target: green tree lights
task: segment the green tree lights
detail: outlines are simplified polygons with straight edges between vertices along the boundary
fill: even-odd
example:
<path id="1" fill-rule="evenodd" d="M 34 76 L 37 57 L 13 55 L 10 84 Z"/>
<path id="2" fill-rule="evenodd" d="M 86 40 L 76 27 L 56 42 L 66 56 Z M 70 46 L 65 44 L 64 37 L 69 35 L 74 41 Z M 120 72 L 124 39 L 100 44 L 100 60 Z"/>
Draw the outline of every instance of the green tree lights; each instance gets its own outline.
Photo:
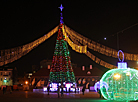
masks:
<path id="1" fill-rule="evenodd" d="M 53 57 L 52 64 L 50 71 L 49 80 L 52 83 L 57 83 L 66 82 L 71 83 L 75 82 L 75 78 L 72 67 L 70 55 L 67 43 L 65 39 L 65 37 L 62 31 L 62 27 L 63 25 L 62 22 L 59 26 L 58 35 L 57 37 L 55 49 Z"/>

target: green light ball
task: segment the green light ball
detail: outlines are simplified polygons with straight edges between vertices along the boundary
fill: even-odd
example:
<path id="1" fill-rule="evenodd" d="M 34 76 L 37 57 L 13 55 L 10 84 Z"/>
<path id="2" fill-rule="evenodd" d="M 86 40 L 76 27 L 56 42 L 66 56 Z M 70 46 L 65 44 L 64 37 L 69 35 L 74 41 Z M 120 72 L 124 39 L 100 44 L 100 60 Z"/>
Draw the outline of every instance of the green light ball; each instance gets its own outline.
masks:
<path id="1" fill-rule="evenodd" d="M 111 100 L 122 101 L 124 100 L 129 101 L 138 100 L 138 71 L 136 69 L 126 68 L 123 68 L 119 69 L 113 69 L 106 72 L 102 77 L 100 81 L 100 88 L 102 96 L 106 99 Z"/>

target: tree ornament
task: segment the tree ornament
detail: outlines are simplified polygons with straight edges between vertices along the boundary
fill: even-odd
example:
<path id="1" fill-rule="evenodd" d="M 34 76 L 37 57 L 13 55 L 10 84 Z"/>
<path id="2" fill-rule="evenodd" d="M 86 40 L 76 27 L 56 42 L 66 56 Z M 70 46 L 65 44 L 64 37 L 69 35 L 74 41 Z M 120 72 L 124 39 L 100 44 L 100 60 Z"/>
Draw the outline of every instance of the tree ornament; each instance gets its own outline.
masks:
<path id="1" fill-rule="evenodd" d="M 120 50 L 119 49 L 118 56 L 119 57 L 119 52 L 121 52 L 123 56 L 123 58 L 121 62 L 120 58 L 119 59 L 120 62 L 118 62 L 118 67 L 117 69 L 113 69 L 106 72 L 102 77 L 100 81 L 100 87 L 101 93 L 105 99 L 111 100 L 122 101 L 122 100 L 127 101 L 131 101 L 138 100 L 138 71 L 135 69 L 131 68 L 127 68 L 127 63 L 125 62 L 123 62 L 124 58 L 124 55 L 122 51 Z"/>

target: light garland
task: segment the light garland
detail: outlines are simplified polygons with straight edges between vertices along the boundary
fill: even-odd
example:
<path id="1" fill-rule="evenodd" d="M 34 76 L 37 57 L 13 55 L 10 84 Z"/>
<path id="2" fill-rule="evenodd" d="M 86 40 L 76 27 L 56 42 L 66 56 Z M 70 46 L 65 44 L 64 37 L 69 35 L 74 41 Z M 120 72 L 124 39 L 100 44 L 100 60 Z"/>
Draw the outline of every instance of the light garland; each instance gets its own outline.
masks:
<path id="1" fill-rule="evenodd" d="M 108 47 L 100 44 L 85 37 L 80 34 L 79 34 L 71 29 L 65 25 L 66 32 L 70 35 L 76 37 L 74 38 L 82 44 L 85 45 L 89 46 L 87 47 L 93 50 L 98 52 L 107 56 L 112 56 L 110 57 L 118 58 L 117 55 L 118 51 L 114 49 Z M 124 59 L 129 60 L 138 61 L 138 54 L 136 54 L 124 53 Z"/>
<path id="2" fill-rule="evenodd" d="M 82 53 L 86 53 L 87 51 L 87 45 L 83 46 L 79 46 L 71 41 L 67 35 L 65 30 L 63 25 L 62 29 L 63 33 L 65 36 L 65 38 L 68 43 L 72 48 L 74 50 L 77 52 Z"/>
<path id="3" fill-rule="evenodd" d="M 112 69 L 117 68 L 117 66 L 110 64 L 100 59 L 88 51 L 85 53 L 89 58 L 90 58 L 96 63 L 107 68 Z M 73 40 L 72 41 L 76 44 L 80 46 L 80 43 L 75 39 L 76 38 L 71 35 L 67 35 L 71 37 L 69 38 Z"/>
<path id="4" fill-rule="evenodd" d="M 12 62 L 20 58 L 28 53 L 33 49 L 46 40 L 50 37 L 55 33 L 58 31 L 58 26 L 56 27 L 48 33 L 36 40 L 28 44 L 14 48 L 10 49 L 0 50 L 1 55 L 0 58 L 0 66 L 2 66 Z"/>
<path id="5" fill-rule="evenodd" d="M 87 47 L 102 54 L 116 58 L 118 58 L 117 53 L 118 51 L 114 49 L 108 47 L 100 44 L 85 37 L 79 34 L 72 30 L 68 27 L 67 28 L 66 24 L 63 30 L 65 33 L 66 41 L 67 41 L 74 51 L 75 50 L 77 52 L 82 53 L 86 53 L 87 51 Z M 0 55 L 1 53 L 0 60 L 0 66 L 2 66 L 6 64 L 10 63 L 20 58 L 24 55 L 28 53 L 33 49 L 46 40 L 50 37 L 55 33 L 58 31 L 58 26 L 53 29 L 53 30 L 46 34 L 42 37 L 28 44 L 14 48 L 10 49 L 0 50 Z M 124 53 L 124 59 L 129 60 L 138 61 L 138 54 L 136 54 Z M 74 37 L 76 42 L 73 43 L 66 35 L 67 35 L 66 33 L 68 33 L 72 40 L 73 36 Z M 78 44 L 78 42 L 84 45 L 85 46 L 77 46 L 79 45 L 75 43 L 77 42 Z M 105 66 L 109 66 L 107 63 Z"/>
<path id="6" fill-rule="evenodd" d="M 88 51 L 86 52 L 88 53 L 84 53 L 89 57 L 95 62 L 100 65 L 105 67 L 111 69 L 117 68 L 117 66 L 110 64 L 104 61 L 93 55 L 93 54 Z"/>

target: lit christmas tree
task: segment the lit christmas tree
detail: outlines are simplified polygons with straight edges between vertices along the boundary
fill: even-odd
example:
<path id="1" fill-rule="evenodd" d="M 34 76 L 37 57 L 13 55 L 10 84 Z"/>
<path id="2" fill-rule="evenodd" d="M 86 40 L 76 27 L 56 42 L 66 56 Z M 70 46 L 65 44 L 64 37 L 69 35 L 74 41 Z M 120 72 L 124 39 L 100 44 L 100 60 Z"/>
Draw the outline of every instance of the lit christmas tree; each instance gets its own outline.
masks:
<path id="1" fill-rule="evenodd" d="M 60 22 L 59 26 L 57 39 L 56 42 L 55 49 L 53 57 L 51 69 L 50 68 L 49 81 L 52 83 L 60 83 L 64 82 L 67 83 L 71 83 L 75 82 L 75 78 L 72 67 L 71 61 L 70 54 L 66 40 L 62 30 L 62 26 L 64 25 L 63 19 L 62 12 L 63 7 L 61 3 L 61 6 L 59 7 L 61 11 Z"/>

